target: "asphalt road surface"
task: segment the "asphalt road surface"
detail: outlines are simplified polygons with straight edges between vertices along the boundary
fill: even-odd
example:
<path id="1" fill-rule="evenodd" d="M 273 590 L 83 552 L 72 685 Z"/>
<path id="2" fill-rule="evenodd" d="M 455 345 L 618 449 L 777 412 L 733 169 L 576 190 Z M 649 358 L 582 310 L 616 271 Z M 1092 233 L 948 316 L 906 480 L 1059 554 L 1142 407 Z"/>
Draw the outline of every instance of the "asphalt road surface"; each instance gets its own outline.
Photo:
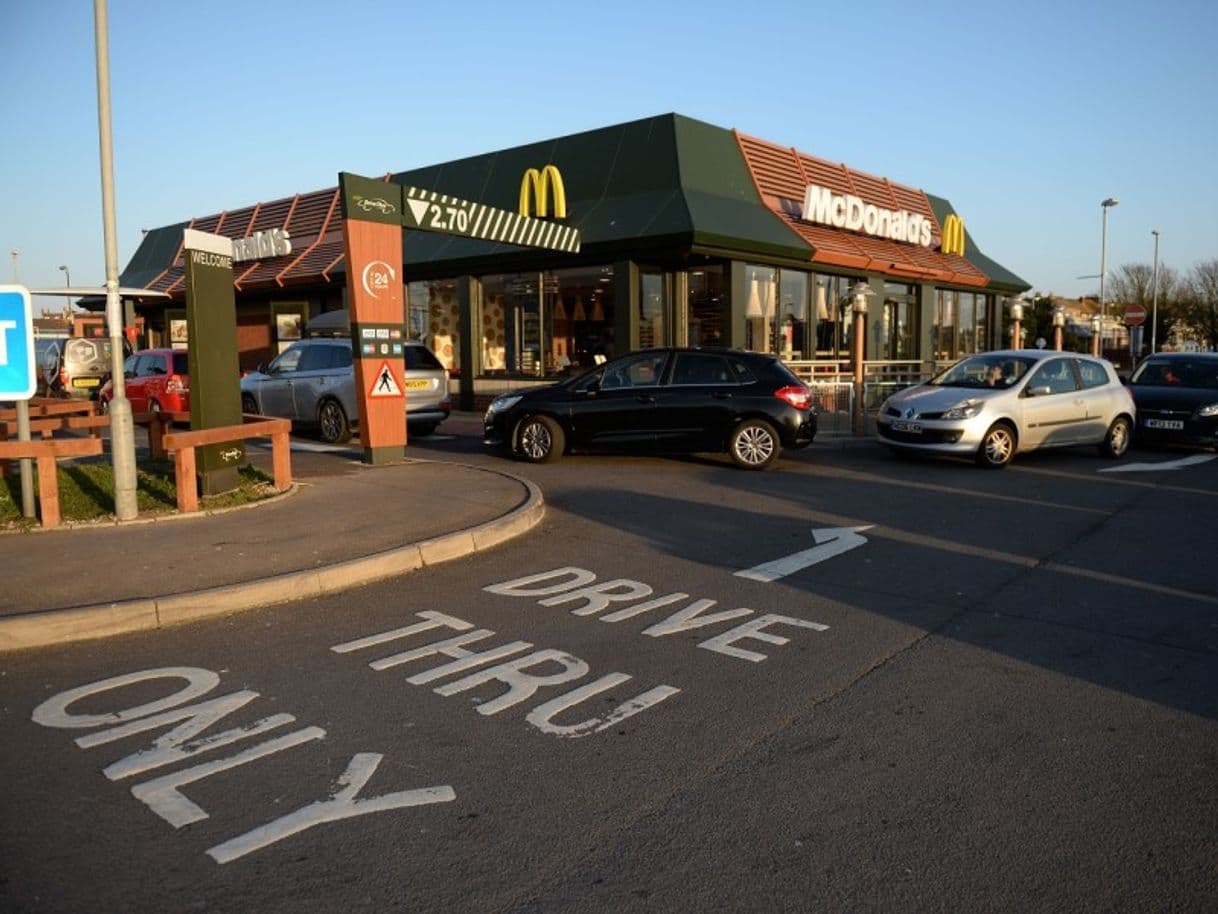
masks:
<path id="1" fill-rule="evenodd" d="M 781 911 L 912 910 L 1213 911 L 1218 894 L 1218 542 L 1218 459 L 1162 470 L 1115 472 L 1090 449 L 1025 457 L 1000 473 L 956 461 L 900 460 L 867 443 L 797 452 L 767 474 L 736 471 L 720 458 L 573 457 L 548 466 L 511 465 L 544 488 L 548 517 L 534 532 L 488 553 L 326 599 L 259 610 L 167 631 L 0 656 L 0 771 L 5 795 L 0 843 L 0 909 L 7 911 Z M 504 464 L 459 432 L 416 444 L 416 456 Z M 1175 462 L 1177 452 L 1135 452 L 1124 464 Z"/>

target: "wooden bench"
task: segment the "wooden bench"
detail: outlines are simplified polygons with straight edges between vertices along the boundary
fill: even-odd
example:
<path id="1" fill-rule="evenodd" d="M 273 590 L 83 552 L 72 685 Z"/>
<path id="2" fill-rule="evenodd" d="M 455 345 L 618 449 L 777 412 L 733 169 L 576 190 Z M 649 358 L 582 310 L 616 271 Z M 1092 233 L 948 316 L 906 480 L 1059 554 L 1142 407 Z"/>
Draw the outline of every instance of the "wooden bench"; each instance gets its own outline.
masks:
<path id="1" fill-rule="evenodd" d="M 198 511 L 195 449 L 199 447 L 268 436 L 272 443 L 272 453 L 274 486 L 279 492 L 288 489 L 292 485 L 290 459 L 290 420 L 250 415 L 245 415 L 243 425 L 165 433 L 162 442 L 165 450 L 173 454 L 178 511 L 185 513 Z"/>
<path id="2" fill-rule="evenodd" d="M 59 526 L 61 520 L 57 471 L 57 458 L 73 456 L 94 456 L 102 454 L 102 440 L 90 437 L 39 441 L 0 441 L 0 458 L 7 460 L 33 458 L 37 460 L 41 524 L 47 528 Z"/>

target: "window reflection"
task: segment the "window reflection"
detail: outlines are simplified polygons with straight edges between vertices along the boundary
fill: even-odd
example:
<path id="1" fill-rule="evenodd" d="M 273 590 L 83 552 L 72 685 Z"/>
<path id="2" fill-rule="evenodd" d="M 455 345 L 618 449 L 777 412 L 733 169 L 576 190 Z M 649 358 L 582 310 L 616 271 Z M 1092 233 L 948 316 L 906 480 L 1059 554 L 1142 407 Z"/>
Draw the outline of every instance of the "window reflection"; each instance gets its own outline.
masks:
<path id="1" fill-rule="evenodd" d="M 481 336 L 479 343 L 483 376 L 563 376 L 614 357 L 613 266 L 596 266 L 536 273 L 500 274 L 481 277 L 482 303 L 475 321 Z"/>
<path id="2" fill-rule="evenodd" d="M 690 346 L 723 346 L 725 341 L 723 318 L 725 293 L 722 266 L 714 265 L 690 272 L 688 276 L 688 338 Z"/>
<path id="3" fill-rule="evenodd" d="M 417 281 L 406 284 L 408 323 L 408 333 L 411 339 L 421 340 L 430 348 L 445 367 L 451 371 L 460 369 L 460 338 L 459 307 L 456 279 L 434 281 Z"/>

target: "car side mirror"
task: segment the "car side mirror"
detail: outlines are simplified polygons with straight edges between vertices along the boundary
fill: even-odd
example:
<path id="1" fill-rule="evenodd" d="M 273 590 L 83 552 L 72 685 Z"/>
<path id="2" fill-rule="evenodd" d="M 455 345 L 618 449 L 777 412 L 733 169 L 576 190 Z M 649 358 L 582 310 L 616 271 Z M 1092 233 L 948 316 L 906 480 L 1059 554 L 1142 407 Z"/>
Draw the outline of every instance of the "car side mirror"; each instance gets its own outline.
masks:
<path id="1" fill-rule="evenodd" d="M 1043 386 L 1031 387 L 1026 390 L 1026 395 L 1030 397 L 1036 397 L 1049 395 L 1053 392 L 1049 386 Z"/>

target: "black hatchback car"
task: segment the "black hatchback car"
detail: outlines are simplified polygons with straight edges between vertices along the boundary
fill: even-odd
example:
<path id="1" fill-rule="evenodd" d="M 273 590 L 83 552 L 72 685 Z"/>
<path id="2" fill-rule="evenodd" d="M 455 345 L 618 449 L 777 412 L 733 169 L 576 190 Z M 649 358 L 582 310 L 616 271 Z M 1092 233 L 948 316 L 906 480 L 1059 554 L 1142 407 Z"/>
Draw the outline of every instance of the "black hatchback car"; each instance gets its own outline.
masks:
<path id="1" fill-rule="evenodd" d="M 1176 443 L 1218 447 L 1218 353 L 1173 352 L 1153 354 L 1144 359 L 1132 374 L 1129 385 L 1137 410 L 1137 428 L 1134 439 L 1142 443 Z"/>
<path id="2" fill-rule="evenodd" d="M 653 450 L 667 452 L 726 452 L 738 467 L 761 470 L 773 464 L 783 449 L 810 445 L 818 428 L 810 390 L 775 356 L 734 350 L 691 348 L 636 351 L 560 383 L 502 394 L 491 403 L 484 418 L 484 443 L 531 462 L 553 461 L 569 450 Z"/>

